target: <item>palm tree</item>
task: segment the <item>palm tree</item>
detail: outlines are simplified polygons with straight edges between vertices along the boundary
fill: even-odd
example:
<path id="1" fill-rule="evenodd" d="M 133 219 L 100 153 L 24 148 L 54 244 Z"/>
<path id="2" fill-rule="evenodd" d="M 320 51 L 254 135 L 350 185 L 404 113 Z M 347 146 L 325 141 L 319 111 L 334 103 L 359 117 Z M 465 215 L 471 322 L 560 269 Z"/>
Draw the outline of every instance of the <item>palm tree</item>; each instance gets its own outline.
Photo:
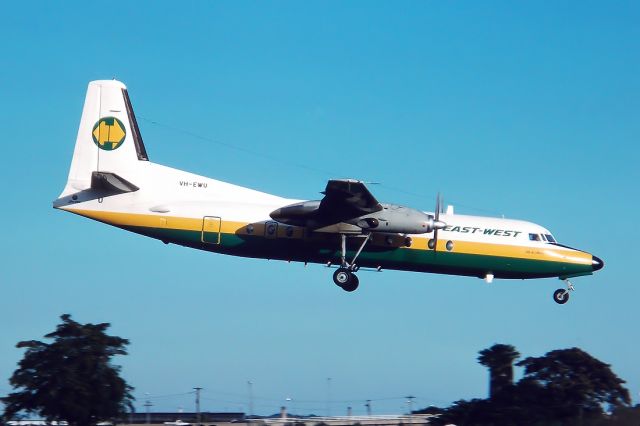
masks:
<path id="1" fill-rule="evenodd" d="M 491 347 L 483 350 L 479 352 L 478 362 L 482 365 L 486 366 L 489 370 L 490 376 L 490 399 L 492 399 L 503 390 L 513 384 L 513 363 L 520 355 L 513 345 L 495 344 Z"/>

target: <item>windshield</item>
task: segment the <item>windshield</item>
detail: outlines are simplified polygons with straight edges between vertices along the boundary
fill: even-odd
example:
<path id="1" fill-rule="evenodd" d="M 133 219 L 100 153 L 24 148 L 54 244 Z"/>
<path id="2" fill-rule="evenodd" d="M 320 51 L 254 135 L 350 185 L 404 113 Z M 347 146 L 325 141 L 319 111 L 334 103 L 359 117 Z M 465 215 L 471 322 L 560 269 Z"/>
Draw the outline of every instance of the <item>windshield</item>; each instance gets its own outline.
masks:
<path id="1" fill-rule="evenodd" d="M 529 240 L 532 241 L 538 241 L 545 242 L 556 243 L 556 241 L 554 237 L 550 234 L 542 234 L 530 233 L 529 236 Z"/>

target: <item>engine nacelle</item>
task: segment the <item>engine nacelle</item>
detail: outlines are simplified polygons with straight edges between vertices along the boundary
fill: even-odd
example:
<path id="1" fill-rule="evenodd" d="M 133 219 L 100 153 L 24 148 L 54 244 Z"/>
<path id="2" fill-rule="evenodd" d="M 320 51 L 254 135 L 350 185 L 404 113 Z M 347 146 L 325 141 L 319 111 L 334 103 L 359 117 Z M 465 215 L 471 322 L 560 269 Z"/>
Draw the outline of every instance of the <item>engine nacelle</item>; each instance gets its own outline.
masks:
<path id="1" fill-rule="evenodd" d="M 432 215 L 407 207 L 390 204 L 381 204 L 382 210 L 344 221 L 345 223 L 356 226 L 367 232 L 374 232 L 408 234 L 418 234 L 429 233 L 437 229 L 443 229 L 446 225 L 442 222 L 436 221 Z M 320 202 L 319 200 L 301 202 L 279 208 L 270 214 L 271 218 L 281 223 L 315 229 L 334 224 L 341 221 L 334 222 L 327 218 L 319 213 Z"/>
<path id="2" fill-rule="evenodd" d="M 270 213 L 271 218 L 279 222 L 295 226 L 308 226 L 309 222 L 313 219 L 320 205 L 320 200 L 314 200 L 312 201 L 307 201 L 294 204 L 280 208 Z"/>
<path id="3" fill-rule="evenodd" d="M 415 209 L 397 205 L 387 204 L 382 204 L 383 208 L 381 211 L 364 216 L 348 222 L 371 232 L 380 232 L 406 234 L 420 234 L 432 232 L 436 228 L 440 229 L 444 227 L 444 223 L 435 221 L 433 216 Z"/>

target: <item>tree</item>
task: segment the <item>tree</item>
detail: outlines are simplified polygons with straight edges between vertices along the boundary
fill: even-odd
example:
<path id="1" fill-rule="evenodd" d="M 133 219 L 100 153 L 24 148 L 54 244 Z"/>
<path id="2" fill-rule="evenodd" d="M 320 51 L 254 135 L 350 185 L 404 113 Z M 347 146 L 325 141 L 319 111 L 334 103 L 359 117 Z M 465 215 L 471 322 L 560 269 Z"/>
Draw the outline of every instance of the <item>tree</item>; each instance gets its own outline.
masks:
<path id="1" fill-rule="evenodd" d="M 636 425 L 640 424 L 640 404 L 633 407 L 623 407 L 615 409 L 612 413 L 610 418 L 605 422 L 595 425 L 598 426 L 623 426 Z"/>
<path id="2" fill-rule="evenodd" d="M 478 362 L 483 365 L 489 368 L 490 378 L 490 398 L 494 398 L 502 391 L 513 384 L 513 362 L 521 356 L 514 346 L 503 344 L 494 344 L 491 348 L 485 349 L 479 352 Z"/>
<path id="3" fill-rule="evenodd" d="M 553 416 L 549 414 L 544 405 L 544 400 L 536 401 L 537 394 L 528 394 L 518 386 L 514 386 L 511 392 L 502 392 L 494 399 L 477 399 L 456 401 L 437 418 L 430 422 L 437 426 L 441 426 L 454 424 L 461 426 L 547 426 L 554 425 Z"/>
<path id="4" fill-rule="evenodd" d="M 639 424 L 640 407 L 630 408 L 629 391 L 622 386 L 625 382 L 614 374 L 608 365 L 577 348 L 552 351 L 541 357 L 530 357 L 516 364 L 525 368 L 524 377 L 513 385 L 512 363 L 519 355 L 511 345 L 496 345 L 480 352 L 479 361 L 491 369 L 492 397 L 487 399 L 459 400 L 444 410 L 440 416 L 431 422 L 435 425 L 456 424 L 462 426 L 517 426 L 569 426 L 573 425 L 595 426 Z M 603 410 L 605 406 L 612 412 L 606 416 Z M 498 383 L 497 391 L 494 383 Z"/>
<path id="5" fill-rule="evenodd" d="M 15 347 L 27 349 L 23 359 L 19 362 L 19 366 L 10 379 L 10 383 L 16 391 L 1 399 L 6 406 L 3 417 L 5 421 L 15 417 L 20 411 L 36 413 L 44 417 L 48 421 L 67 421 L 70 426 L 91 426 L 100 421 L 114 420 L 120 418 L 127 410 L 132 408 L 132 388 L 119 375 L 120 367 L 111 365 L 111 358 L 116 355 L 127 355 L 125 348 L 129 341 L 119 337 L 107 335 L 105 332 L 111 324 L 80 324 L 72 320 L 70 314 L 61 315 L 62 323 L 58 325 L 55 331 L 43 336 L 54 341 L 49 343 L 34 340 L 19 342 Z"/>
<path id="6" fill-rule="evenodd" d="M 541 357 L 529 357 L 516 364 L 525 368 L 524 376 L 518 384 L 536 386 L 543 390 L 549 401 L 556 401 L 555 409 L 557 417 L 566 418 L 589 416 L 600 416 L 603 412 L 603 405 L 610 409 L 623 407 L 630 405 L 630 398 L 628 390 L 622 386 L 626 382 L 614 374 L 609 365 L 602 362 L 578 348 L 551 351 Z"/>

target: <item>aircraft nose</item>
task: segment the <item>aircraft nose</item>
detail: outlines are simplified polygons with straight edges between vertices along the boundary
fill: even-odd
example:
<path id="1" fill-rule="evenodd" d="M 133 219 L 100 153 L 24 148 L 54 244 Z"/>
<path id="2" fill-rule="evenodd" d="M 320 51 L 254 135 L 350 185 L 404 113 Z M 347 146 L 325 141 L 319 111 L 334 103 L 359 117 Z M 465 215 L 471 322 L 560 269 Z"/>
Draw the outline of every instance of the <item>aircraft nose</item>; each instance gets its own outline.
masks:
<path id="1" fill-rule="evenodd" d="M 602 260 L 596 256 L 593 256 L 592 254 L 592 266 L 594 271 L 596 271 L 601 269 L 604 267 L 604 263 L 603 260 Z"/>

